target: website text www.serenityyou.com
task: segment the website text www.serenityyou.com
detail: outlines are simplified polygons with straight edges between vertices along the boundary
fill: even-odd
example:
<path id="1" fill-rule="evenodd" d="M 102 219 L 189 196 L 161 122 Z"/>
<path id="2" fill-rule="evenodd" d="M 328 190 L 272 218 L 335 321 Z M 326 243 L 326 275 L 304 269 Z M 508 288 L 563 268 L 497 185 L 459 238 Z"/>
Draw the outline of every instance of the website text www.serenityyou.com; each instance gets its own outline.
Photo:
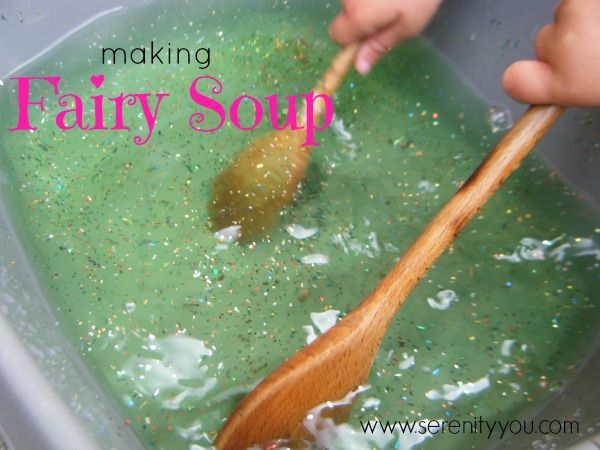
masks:
<path id="1" fill-rule="evenodd" d="M 502 438 L 509 435 L 526 434 L 554 435 L 579 433 L 579 422 L 574 420 L 514 420 L 487 420 L 480 416 L 479 417 L 466 420 L 453 419 L 449 420 L 390 421 L 373 420 L 359 423 L 364 434 L 389 433 L 432 435 L 443 433 L 456 434 L 481 434 L 486 435 L 488 439 Z"/>

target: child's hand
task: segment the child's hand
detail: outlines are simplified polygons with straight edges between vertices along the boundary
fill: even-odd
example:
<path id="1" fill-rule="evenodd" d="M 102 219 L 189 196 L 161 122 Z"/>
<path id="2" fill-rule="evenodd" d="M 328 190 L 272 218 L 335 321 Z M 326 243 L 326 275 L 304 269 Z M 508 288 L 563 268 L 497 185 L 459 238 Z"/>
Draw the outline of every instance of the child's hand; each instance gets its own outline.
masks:
<path id="1" fill-rule="evenodd" d="M 535 46 L 537 61 L 520 61 L 513 64 L 504 72 L 503 85 L 508 94 L 522 102 L 536 104 L 557 104 L 567 106 L 600 106 L 600 0 L 561 0 L 555 12 L 555 22 L 544 26 L 536 36 Z"/>
<path id="2" fill-rule="evenodd" d="M 333 20 L 329 30 L 332 39 L 342 45 L 346 45 L 358 41 L 363 41 L 356 58 L 355 65 L 358 72 L 364 75 L 368 73 L 374 65 L 383 55 L 397 44 L 420 33 L 425 27 L 436 11 L 442 0 L 342 0 L 343 11 Z M 598 2 L 600 0 L 589 0 Z"/>

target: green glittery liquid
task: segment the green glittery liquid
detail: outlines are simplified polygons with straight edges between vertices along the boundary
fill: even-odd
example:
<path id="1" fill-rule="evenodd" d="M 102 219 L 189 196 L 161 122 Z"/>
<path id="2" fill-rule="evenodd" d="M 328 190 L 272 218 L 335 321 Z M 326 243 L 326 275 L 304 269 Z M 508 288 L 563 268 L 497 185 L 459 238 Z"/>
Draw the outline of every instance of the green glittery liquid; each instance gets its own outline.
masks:
<path id="1" fill-rule="evenodd" d="M 225 88 L 219 100 L 226 104 L 244 92 L 260 97 L 276 93 L 287 95 L 308 91 L 336 51 L 325 34 L 334 7 L 247 2 L 238 7 L 227 2 L 163 9 L 160 5 L 113 15 L 87 28 L 27 68 L 27 75 L 62 75 L 61 90 L 87 97 L 96 93 L 87 80 L 94 73 L 106 74 L 104 93 L 168 92 L 152 140 L 142 148 L 133 145 L 131 132 L 62 132 L 53 127 L 53 102 L 49 102 L 46 124 L 36 133 L 0 133 L 0 164 L 9 182 L 1 189 L 13 208 L 13 218 L 65 332 L 80 346 L 81 354 L 147 448 L 173 450 L 208 448 L 223 420 L 245 391 L 306 342 L 309 326 L 319 333 L 309 314 L 333 310 L 346 314 L 370 291 L 498 139 L 485 119 L 487 108 L 428 46 L 416 40 L 395 50 L 366 80 L 351 74 L 336 95 L 336 128 L 323 133 L 299 199 L 282 216 L 270 239 L 252 246 L 220 245 L 206 226 L 211 183 L 233 154 L 263 132 L 243 133 L 229 126 L 214 134 L 197 134 L 188 127 L 188 116 L 198 108 L 186 95 L 190 82 L 201 73 L 219 77 Z M 409 297 L 384 340 L 369 381 L 372 387 L 356 403 L 350 424 L 358 431 L 360 419 L 407 420 L 482 417 L 489 420 L 513 418 L 544 403 L 573 376 L 573 369 L 588 354 L 598 328 L 598 218 L 533 155 L 498 192 Z M 203 72 L 193 65 L 102 66 L 100 46 L 146 46 L 151 40 L 174 47 L 212 47 L 211 67 Z M 488 445 L 485 436 L 463 434 L 426 439 L 423 448 L 462 448 Z M 15 93 L 10 85 L 0 92 L 3 123 L 15 121 Z M 319 230 L 312 237 L 297 239 L 285 230 L 290 223 Z M 356 448 L 376 447 L 375 443 L 346 435 Z M 471 392 L 452 397 L 466 383 L 474 383 Z M 323 263 L 316 265 L 301 262 L 315 253 Z M 331 447 L 352 449 L 348 441 Z M 393 448 L 396 438 L 379 445 Z M 141 118 L 126 113 L 129 123 Z"/>

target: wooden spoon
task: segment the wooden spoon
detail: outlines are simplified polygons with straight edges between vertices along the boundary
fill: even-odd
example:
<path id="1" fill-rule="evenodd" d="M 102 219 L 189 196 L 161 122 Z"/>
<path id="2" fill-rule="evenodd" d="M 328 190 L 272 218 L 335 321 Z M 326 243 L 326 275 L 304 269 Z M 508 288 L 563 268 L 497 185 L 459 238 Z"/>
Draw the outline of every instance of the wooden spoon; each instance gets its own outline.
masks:
<path id="1" fill-rule="evenodd" d="M 302 146 L 306 139 L 306 127 L 295 130 L 287 129 L 280 131 L 274 131 L 260 138 L 241 151 L 217 178 L 214 185 L 212 198 L 208 205 L 211 227 L 215 231 L 231 226 L 240 226 L 241 239 L 247 240 L 267 233 L 275 220 L 279 211 L 295 197 L 299 184 L 304 177 L 310 155 L 309 147 Z M 331 96 L 336 91 L 344 77 L 352 65 L 358 48 L 358 44 L 352 44 L 339 52 L 313 91 L 315 95 L 324 94 Z M 312 115 L 315 123 L 320 121 L 324 109 L 318 101 Z M 300 127 L 306 122 L 307 112 L 304 107 L 298 117 Z"/>
<path id="2" fill-rule="evenodd" d="M 479 167 L 434 218 L 389 273 L 362 303 L 336 325 L 309 345 L 299 351 L 268 376 L 239 403 L 218 435 L 215 446 L 219 450 L 240 450 L 275 439 L 293 437 L 309 409 L 325 402 L 340 399 L 366 381 L 378 348 L 391 320 L 408 295 L 434 262 L 513 171 L 517 169 L 523 159 L 558 118 L 564 109 L 558 106 L 531 106 Z"/>

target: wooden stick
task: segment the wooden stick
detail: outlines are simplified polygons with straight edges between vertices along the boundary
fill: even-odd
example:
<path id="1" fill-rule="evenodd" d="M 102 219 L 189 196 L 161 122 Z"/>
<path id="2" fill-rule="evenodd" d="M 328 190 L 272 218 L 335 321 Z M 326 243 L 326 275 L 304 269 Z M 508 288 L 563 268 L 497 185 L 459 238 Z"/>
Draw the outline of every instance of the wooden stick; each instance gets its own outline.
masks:
<path id="1" fill-rule="evenodd" d="M 557 106 L 531 106 L 504 137 L 469 178 L 439 212 L 413 243 L 400 260 L 380 283 L 376 290 L 378 294 L 388 299 L 386 306 L 390 311 L 378 313 L 381 317 L 380 326 L 383 331 L 409 294 L 435 261 L 454 240 L 467 224 L 480 210 L 508 177 L 519 167 L 523 160 L 560 116 L 565 108 Z M 371 296 L 364 300 L 365 307 L 370 302 Z"/>

